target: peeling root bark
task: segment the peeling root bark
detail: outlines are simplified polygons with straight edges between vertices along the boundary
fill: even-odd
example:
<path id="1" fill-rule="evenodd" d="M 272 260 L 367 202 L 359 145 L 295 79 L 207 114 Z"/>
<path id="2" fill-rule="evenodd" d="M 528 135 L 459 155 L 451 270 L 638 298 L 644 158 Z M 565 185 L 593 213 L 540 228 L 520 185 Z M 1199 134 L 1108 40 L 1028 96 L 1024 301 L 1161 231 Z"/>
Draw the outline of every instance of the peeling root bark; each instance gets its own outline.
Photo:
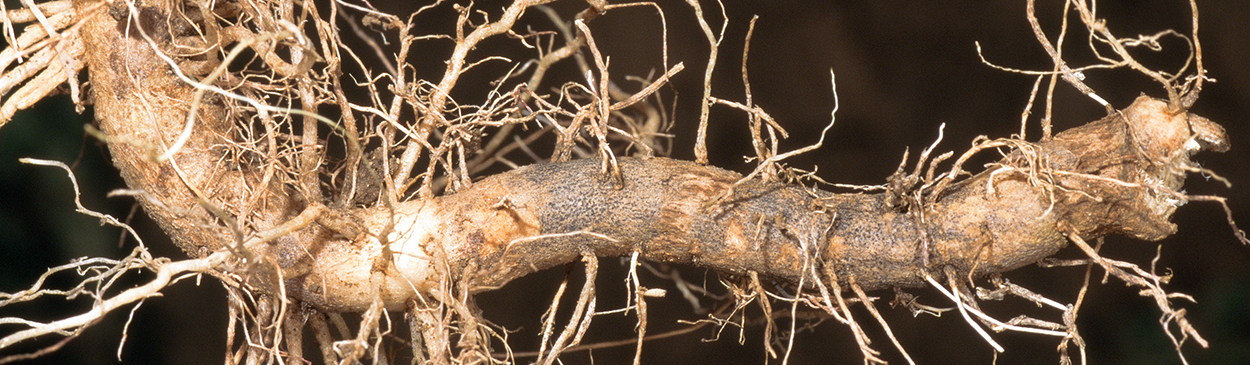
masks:
<path id="1" fill-rule="evenodd" d="M 1024 143 L 988 170 L 937 192 L 921 211 L 888 205 L 888 194 L 835 194 L 794 185 L 747 180 L 735 186 L 740 174 L 689 162 L 659 158 L 619 160 L 624 184 L 601 174 L 598 159 L 534 165 L 486 178 L 466 191 L 428 201 L 408 201 L 391 210 L 356 211 L 372 234 L 354 244 L 327 245 L 311 257 L 313 269 L 308 275 L 288 280 L 293 295 L 316 305 L 341 310 L 360 310 L 368 306 L 375 292 L 364 284 L 384 246 L 394 258 L 385 267 L 389 278 L 381 293 L 388 307 L 401 308 L 412 295 L 439 295 L 444 283 L 467 283 L 470 291 L 488 290 L 535 271 L 576 260 L 585 251 L 601 256 L 621 256 L 636 251 L 647 260 L 695 265 L 734 275 L 755 272 L 795 282 L 806 273 L 810 282 L 817 271 L 803 263 L 832 267 L 839 278 L 853 278 L 864 290 L 923 286 L 923 273 L 942 273 L 945 266 L 975 277 L 1010 270 L 1041 260 L 1067 245 L 1067 232 L 1090 238 L 1114 233 L 1150 240 L 1162 239 L 1176 230 L 1167 218 L 1183 201 L 1178 194 L 1192 153 L 1204 149 L 1225 150 L 1228 144 L 1221 127 L 1203 118 L 1185 113 L 1172 115 L 1164 102 L 1143 97 L 1123 112 L 1055 136 L 1052 140 L 1037 144 Z M 928 239 L 927 268 L 921 243 Z M 377 230 L 393 219 L 391 231 Z"/>

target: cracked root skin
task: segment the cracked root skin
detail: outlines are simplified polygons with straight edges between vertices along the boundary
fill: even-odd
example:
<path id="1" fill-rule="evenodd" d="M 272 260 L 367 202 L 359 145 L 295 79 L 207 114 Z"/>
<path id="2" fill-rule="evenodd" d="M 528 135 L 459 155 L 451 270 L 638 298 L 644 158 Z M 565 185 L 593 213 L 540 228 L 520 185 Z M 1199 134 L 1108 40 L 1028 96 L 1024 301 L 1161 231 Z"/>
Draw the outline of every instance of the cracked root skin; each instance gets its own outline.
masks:
<path id="1" fill-rule="evenodd" d="M 928 272 L 940 273 L 945 265 L 976 276 L 1011 270 L 1043 259 L 1068 244 L 1063 234 L 1075 232 L 1087 237 L 1118 233 L 1154 241 L 1175 232 L 1168 219 L 1180 200 L 1165 189 L 1179 190 L 1191 154 L 1203 148 L 1219 150 L 1228 145 L 1221 127 L 1195 115 L 1167 113 L 1166 103 L 1143 97 L 1123 112 L 1055 136 L 1052 140 L 1015 151 L 989 170 L 952 185 L 921 214 L 886 204 L 886 194 L 836 194 L 790 185 L 749 180 L 735 186 L 740 174 L 676 159 L 619 159 L 623 184 L 602 173 L 599 159 L 532 165 L 481 180 L 465 191 L 433 200 L 403 203 L 396 209 L 394 230 L 384 235 L 392 255 L 383 296 L 388 307 L 402 308 L 404 301 L 416 293 L 437 295 L 449 282 L 468 283 L 470 291 L 490 290 L 529 273 L 576 260 L 580 255 L 621 256 L 636 251 L 647 260 L 697 265 L 728 274 L 758 273 L 795 282 L 806 272 L 808 283 L 821 266 L 831 267 L 840 279 L 853 278 L 864 290 L 922 286 L 922 234 L 928 238 Z M 370 303 L 369 263 L 382 253 L 380 239 L 369 238 L 364 251 L 343 256 L 328 249 L 313 253 L 317 261 L 311 274 L 289 281 L 294 295 L 317 305 L 340 310 L 362 310 Z M 381 209 L 357 214 L 369 217 L 370 227 L 382 227 L 391 214 Z M 1029 170 L 1032 163 L 1047 168 Z"/>

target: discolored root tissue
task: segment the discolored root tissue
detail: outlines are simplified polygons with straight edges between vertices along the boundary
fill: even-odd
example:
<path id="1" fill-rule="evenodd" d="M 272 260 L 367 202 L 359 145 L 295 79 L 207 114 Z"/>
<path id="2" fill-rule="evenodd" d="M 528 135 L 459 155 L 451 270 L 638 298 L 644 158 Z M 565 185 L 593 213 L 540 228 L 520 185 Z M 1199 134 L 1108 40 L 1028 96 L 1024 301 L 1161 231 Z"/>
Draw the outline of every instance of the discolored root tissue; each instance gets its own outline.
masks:
<path id="1" fill-rule="evenodd" d="M 853 278 L 864 290 L 924 286 L 924 272 L 941 273 L 946 266 L 974 277 L 1007 271 L 1039 261 L 1067 245 L 1069 233 L 1088 239 L 1114 233 L 1155 241 L 1176 231 L 1168 218 L 1185 199 L 1177 192 L 1193 165 L 1188 156 L 1203 150 L 1225 151 L 1229 144 L 1220 126 L 1193 114 L 1172 112 L 1164 101 L 1142 97 L 1129 107 L 1102 120 L 1055 135 L 1051 140 L 1035 144 L 1018 141 L 988 141 L 1011 150 L 1003 159 L 977 175 L 950 183 L 958 173 L 947 173 L 909 191 L 834 194 L 798 185 L 742 180 L 739 174 L 690 162 L 660 158 L 619 160 L 620 178 L 601 172 L 598 159 L 533 165 L 477 181 L 471 189 L 432 200 L 404 202 L 390 210 L 382 208 L 353 213 L 371 220 L 366 227 L 390 227 L 364 235 L 362 240 L 344 245 L 356 249 L 309 249 L 312 271 L 287 283 L 297 298 L 337 310 L 364 310 L 371 302 L 373 288 L 363 287 L 373 270 L 385 270 L 389 283 L 382 292 L 388 307 L 400 308 L 411 295 L 439 290 L 441 282 L 467 282 L 474 292 L 498 287 L 531 272 L 577 260 L 581 255 L 620 256 L 637 252 L 647 260 L 691 264 L 734 275 L 752 272 L 796 282 L 803 276 L 832 284 L 820 268 L 828 268 L 839 278 Z M 348 264 L 373 262 L 385 252 L 392 259 L 380 265 Z"/>
<path id="2" fill-rule="evenodd" d="M 778 154 L 776 137 L 787 133 L 751 101 L 743 51 L 744 105 L 710 96 L 717 44 L 697 0 L 689 2 L 711 47 L 695 156 L 705 162 L 708 107 L 719 104 L 750 112 L 758 171 L 747 176 L 703 164 L 651 156 L 667 122 L 650 100 L 685 64 L 669 65 L 665 43 L 663 73 L 644 82 L 633 95 L 616 85 L 586 23 L 615 7 L 655 5 L 591 3 L 571 21 L 560 20 L 543 0 L 520 0 L 494 14 L 449 4 L 459 15 L 454 33 L 427 37 L 409 35 L 424 6 L 405 21 L 370 10 L 362 22 L 400 33 L 395 60 L 406 63 L 415 42 L 455 40 L 441 81 L 414 79 L 411 65 L 385 63 L 390 73 L 357 75 L 343 71 L 341 19 L 323 20 L 313 4 L 300 4 L 300 13 L 279 6 L 263 17 L 252 12 L 264 7 L 170 2 L 55 2 L 45 8 L 63 13 L 44 26 L 73 40 L 59 50 L 76 62 L 61 64 L 41 50 L 27 69 L 47 68 L 17 94 L 45 93 L 65 79 L 77 101 L 77 71 L 87 68 L 95 123 L 88 131 L 108 144 L 110 158 L 145 211 L 191 259 L 173 264 L 144 259 L 142 246 L 118 268 L 157 271 L 160 281 L 99 302 L 99 314 L 151 296 L 176 279 L 205 272 L 218 276 L 231 292 L 231 319 L 242 318 L 262 340 L 249 339 L 232 357 L 303 360 L 302 329 L 311 327 L 327 362 L 349 363 L 370 355 L 378 363 L 387 309 L 407 313 L 413 357 L 436 363 L 493 361 L 491 331 L 473 303 L 472 294 L 492 290 L 535 271 L 582 260 L 587 278 L 567 327 L 551 342 L 558 297 L 545 318 L 539 363 L 551 363 L 578 341 L 594 315 L 594 277 L 599 257 L 624 256 L 656 262 L 688 264 L 753 281 L 732 291 L 740 307 L 754 299 L 773 314 L 759 277 L 793 283 L 799 290 L 790 307 L 819 292 L 823 301 L 806 301 L 851 327 L 867 361 L 878 361 L 841 295 L 849 292 L 885 325 L 865 290 L 933 286 L 953 299 L 968 322 L 976 301 L 955 288 L 969 281 L 1040 262 L 1073 242 L 1104 270 L 1153 295 L 1168 322 L 1201 341 L 1150 273 L 1103 259 L 1084 241 L 1112 234 L 1157 241 L 1176 232 L 1171 213 L 1192 198 L 1180 192 L 1187 174 L 1204 171 L 1189 159 L 1199 151 L 1227 151 L 1230 143 L 1221 126 L 1187 111 L 1202 84 L 1201 55 L 1191 91 L 1181 101 L 1178 93 L 1189 87 L 1164 78 L 1170 102 L 1142 96 L 1128 106 L 1100 120 L 1050 136 L 1049 115 L 1041 141 L 982 138 L 949 165 L 925 151 L 910 174 L 902 167 L 884 185 L 836 193 L 805 185 L 778 161 L 799 151 Z M 525 43 L 562 35 L 565 46 L 541 52 L 530 82 L 509 87 L 512 71 L 492 83 L 484 76 L 460 77 L 470 67 L 507 58 L 469 54 L 484 38 L 516 36 Z M 531 164 L 475 181 L 470 177 L 507 159 L 507 148 L 526 149 L 545 133 L 556 135 L 552 162 Z M 575 54 L 586 84 L 566 83 L 553 97 L 539 88 L 548 67 Z M 1070 342 L 1084 348 L 1075 327 L 1075 307 L 1049 301 L 1064 314 L 1063 324 L 1029 327 L 1062 338 L 1061 356 Z M 28 329 L 0 340 L 0 349 L 25 339 L 82 328 L 92 315 Z M 476 106 L 450 99 L 458 81 L 491 83 L 490 99 Z M 527 9 L 549 13 L 557 31 L 520 35 L 518 21 Z M 638 343 L 646 337 L 646 293 L 634 275 L 630 309 L 638 314 Z M 349 76 L 360 93 L 372 95 L 369 105 L 351 103 L 343 86 Z M 964 166 L 974 155 L 998 152 L 1000 159 L 975 170 Z M 340 312 L 362 312 L 354 337 L 346 328 Z M 1057 72 L 1072 72 L 1052 49 Z M 257 58 L 241 70 L 238 56 L 250 53 Z M 30 106 L 16 96 L 2 110 Z M 15 19 L 37 18 L 34 13 L 13 12 Z M 329 322 L 339 327 L 338 340 L 329 334 Z M 13 111 L 0 110 L 0 125 Z M 321 115 L 340 112 L 337 122 Z M 226 337 L 234 344 L 233 322 Z"/>

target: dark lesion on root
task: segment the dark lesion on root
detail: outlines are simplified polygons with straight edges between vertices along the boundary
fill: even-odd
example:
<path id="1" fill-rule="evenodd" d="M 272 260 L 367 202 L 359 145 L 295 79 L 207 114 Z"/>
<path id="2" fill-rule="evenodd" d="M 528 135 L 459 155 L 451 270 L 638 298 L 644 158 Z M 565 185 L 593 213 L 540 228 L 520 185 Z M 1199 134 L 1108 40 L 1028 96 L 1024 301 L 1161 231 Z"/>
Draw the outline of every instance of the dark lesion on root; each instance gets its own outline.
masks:
<path id="1" fill-rule="evenodd" d="M 834 194 L 797 185 L 742 179 L 740 174 L 690 162 L 659 158 L 619 158 L 620 180 L 602 174 L 602 161 L 595 159 L 533 165 L 484 179 L 478 186 L 508 186 L 506 197 L 465 193 L 465 197 L 526 207 L 537 215 L 540 239 L 474 245 L 484 259 L 476 278 L 480 287 L 496 287 L 530 272 L 569 262 L 587 250 L 601 256 L 625 256 L 638 251 L 643 259 L 697 265 L 728 274 L 744 275 L 752 272 L 796 282 L 814 274 L 811 265 L 827 266 L 840 278 L 854 277 L 863 290 L 923 286 L 926 272 L 938 276 L 948 267 L 975 277 L 1010 270 L 1042 260 L 1068 244 L 1066 234 L 1077 231 L 1085 238 L 1119 233 L 1153 241 L 1175 231 L 1169 220 L 1191 154 L 1204 149 L 1221 150 L 1228 142 L 1218 125 L 1189 114 L 1163 114 L 1165 103 L 1144 97 L 1122 112 L 1037 143 L 1013 141 L 1018 148 L 988 170 L 946 186 L 922 206 L 900 208 L 889 194 Z M 1175 133 L 1141 133 L 1152 128 L 1186 128 Z M 1163 160 L 1155 151 L 1173 149 Z M 1149 140 L 1153 135 L 1181 140 Z"/>

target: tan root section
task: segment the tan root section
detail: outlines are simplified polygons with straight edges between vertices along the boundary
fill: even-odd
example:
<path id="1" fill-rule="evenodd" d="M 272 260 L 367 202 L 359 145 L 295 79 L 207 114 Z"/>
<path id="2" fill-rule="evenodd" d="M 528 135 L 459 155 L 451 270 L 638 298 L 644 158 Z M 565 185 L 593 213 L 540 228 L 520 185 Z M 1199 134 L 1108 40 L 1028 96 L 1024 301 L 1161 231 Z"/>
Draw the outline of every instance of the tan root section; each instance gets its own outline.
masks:
<path id="1" fill-rule="evenodd" d="M 94 317 L 144 299 L 179 279 L 208 272 L 223 281 L 230 295 L 227 363 L 324 362 L 507 363 L 529 355 L 546 365 L 559 362 L 563 353 L 596 347 L 581 343 L 595 316 L 624 312 L 637 314 L 637 338 L 614 345 L 634 345 L 638 364 L 645 340 L 673 335 L 648 333 L 647 300 L 668 293 L 644 285 L 637 273 L 640 267 L 669 278 L 689 299 L 701 287 L 649 265 L 675 263 L 707 268 L 720 275 L 732 298 L 693 327 L 734 325 L 750 304 L 763 308 L 768 355 L 788 363 L 800 306 L 848 326 L 868 363 L 883 361 L 850 306 L 865 305 L 906 360 L 912 361 L 867 292 L 894 289 L 897 302 L 918 314 L 956 311 L 998 351 L 1004 351 L 983 328 L 1059 336 L 1063 362 L 1070 343 L 1084 349 L 1075 320 L 1080 303 L 1062 304 L 1005 281 L 999 274 L 1045 260 L 1072 242 L 1090 258 L 1073 264 L 1096 265 L 1155 299 L 1177 348 L 1188 338 L 1204 343 L 1162 286 L 1167 278 L 1131 264 L 1103 258 L 1088 243 L 1112 234 L 1156 241 L 1177 232 L 1170 215 L 1191 198 L 1180 192 L 1187 173 L 1206 172 L 1189 159 L 1198 151 L 1226 151 L 1230 143 L 1221 126 L 1189 112 L 1204 79 L 1196 33 L 1191 39 L 1198 68 L 1195 78 L 1146 70 L 1123 50 L 1133 42 L 1112 37 L 1083 2 L 1071 2 L 1089 29 L 1123 58 L 1110 66 L 1136 68 L 1164 85 L 1170 100 L 1138 99 L 1102 119 L 1051 135 L 1048 92 L 1041 140 L 1017 138 L 980 139 L 948 165 L 952 152 L 931 157 L 936 141 L 907 172 L 907 158 L 887 183 L 838 194 L 808 186 L 814 177 L 782 163 L 825 142 L 785 153 L 777 145 L 788 133 L 752 100 L 743 49 L 744 102 L 715 97 L 711 79 L 727 20 L 717 35 L 698 1 L 687 2 L 710 44 L 695 147 L 696 163 L 669 159 L 670 81 L 684 70 L 684 63 L 669 64 L 666 42 L 657 72 L 646 78 L 617 76 L 595 40 L 594 20 L 626 7 L 653 9 L 663 27 L 669 20 L 660 4 L 590 2 L 571 19 L 538 0 L 519 0 L 499 9 L 438 2 L 401 17 L 353 1 L 322 4 L 254 1 L 49 2 L 6 13 L 6 25 L 31 24 L 0 56 L 0 125 L 65 81 L 79 103 L 78 71 L 86 66 L 96 121 L 91 133 L 107 143 L 112 159 L 143 208 L 191 259 L 175 262 L 150 257 L 142 245 L 125 261 L 80 261 L 49 273 L 76 268 L 92 272 L 90 283 L 143 268 L 159 274 L 150 284 L 111 296 L 88 290 L 98 301 L 92 313 L 4 335 L 0 348 L 31 338 L 80 330 Z M 570 290 L 566 277 L 543 320 L 538 351 L 513 353 L 504 329 L 483 318 L 474 297 L 536 271 L 577 262 L 584 266 L 582 288 Z M 747 112 L 756 169 L 745 175 L 706 165 L 708 115 L 715 104 Z M 600 257 L 629 257 L 628 306 L 596 309 Z M 978 308 L 978 300 L 998 300 L 1010 294 L 1062 312 L 1058 322 L 1024 317 L 1002 322 Z M 1064 80 L 1101 102 L 1066 62 L 1038 25 L 1029 0 L 1029 18 L 1056 66 L 1037 77 Z M 918 303 L 902 289 L 927 287 L 943 292 L 955 307 L 938 308 Z M 414 64 L 414 54 L 443 49 L 445 61 L 435 75 Z M 418 35 L 429 16 L 454 13 L 455 27 Z M 981 171 L 965 171 L 965 162 L 991 150 L 1002 156 Z M 25 292 L 3 295 L 1 305 L 30 300 L 47 293 L 38 283 Z M 303 354 L 306 328 L 321 353 Z M 785 331 L 789 339 L 780 355 L 773 337 Z M 778 313 L 791 316 L 788 330 L 773 323 Z M 528 60 L 491 47 L 515 46 Z M 566 291 L 576 298 L 572 308 L 560 308 Z M 561 66 L 576 70 L 561 76 L 553 71 Z"/>

